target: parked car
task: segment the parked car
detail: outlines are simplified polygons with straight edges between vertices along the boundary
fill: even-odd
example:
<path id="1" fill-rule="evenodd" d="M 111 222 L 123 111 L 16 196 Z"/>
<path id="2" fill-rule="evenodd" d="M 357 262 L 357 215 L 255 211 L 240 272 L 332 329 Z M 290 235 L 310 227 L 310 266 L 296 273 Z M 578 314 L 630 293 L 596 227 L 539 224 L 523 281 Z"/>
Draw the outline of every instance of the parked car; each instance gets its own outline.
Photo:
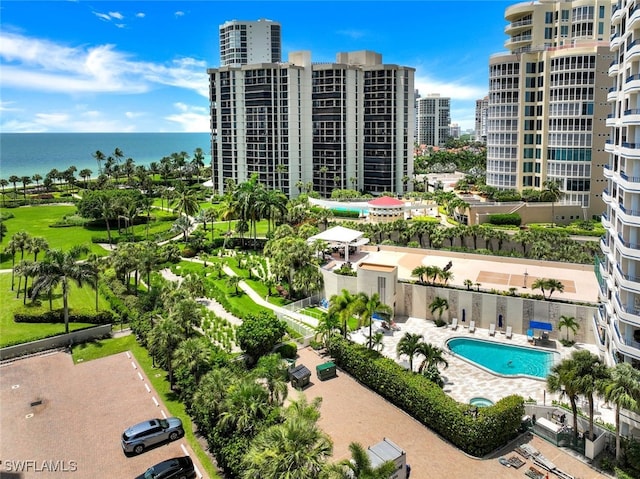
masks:
<path id="1" fill-rule="evenodd" d="M 186 456 L 169 459 L 161 462 L 149 468 L 142 474 L 136 477 L 136 479 L 195 479 L 196 477 L 195 467 L 190 457 Z"/>
<path id="2" fill-rule="evenodd" d="M 149 447 L 167 441 L 173 441 L 183 436 L 184 430 L 180 418 L 171 417 L 166 419 L 152 419 L 136 424 L 125 430 L 122 436 L 122 447 L 125 453 L 132 453 L 139 454 Z"/>

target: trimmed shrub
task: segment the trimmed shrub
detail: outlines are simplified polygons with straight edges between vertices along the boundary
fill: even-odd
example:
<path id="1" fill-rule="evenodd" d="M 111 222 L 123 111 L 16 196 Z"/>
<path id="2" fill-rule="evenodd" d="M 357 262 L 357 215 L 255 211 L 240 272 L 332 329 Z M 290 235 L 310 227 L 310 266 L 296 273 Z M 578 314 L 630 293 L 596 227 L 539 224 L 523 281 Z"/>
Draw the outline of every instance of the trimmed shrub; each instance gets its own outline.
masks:
<path id="1" fill-rule="evenodd" d="M 285 359 L 295 359 L 297 355 L 297 346 L 293 343 L 284 343 L 279 345 L 275 348 L 274 352 L 280 354 L 281 357 Z"/>
<path id="2" fill-rule="evenodd" d="M 35 315 L 31 314 L 17 313 L 13 316 L 16 323 L 64 323 L 64 314 L 62 310 L 57 310 L 55 311 L 48 311 L 42 314 Z M 94 314 L 69 314 L 69 322 L 72 323 L 109 324 L 114 322 L 114 315 L 109 311 L 104 311 Z"/>
<path id="3" fill-rule="evenodd" d="M 329 342 L 327 348 L 335 363 L 365 385 L 467 453 L 475 456 L 480 457 L 504 445 L 518 433 L 524 413 L 524 399 L 516 395 L 509 396 L 497 402 L 494 406 L 479 408 L 474 416 L 471 405 L 459 403 L 445 394 L 443 390 L 423 376 L 406 370 L 390 359 L 383 356 L 379 353 L 348 341 L 340 337 L 333 337 Z"/>
<path id="4" fill-rule="evenodd" d="M 509 225 L 520 226 L 522 222 L 520 215 L 516 213 L 503 213 L 499 214 L 493 214 L 489 215 L 489 223 L 495 225 Z"/>

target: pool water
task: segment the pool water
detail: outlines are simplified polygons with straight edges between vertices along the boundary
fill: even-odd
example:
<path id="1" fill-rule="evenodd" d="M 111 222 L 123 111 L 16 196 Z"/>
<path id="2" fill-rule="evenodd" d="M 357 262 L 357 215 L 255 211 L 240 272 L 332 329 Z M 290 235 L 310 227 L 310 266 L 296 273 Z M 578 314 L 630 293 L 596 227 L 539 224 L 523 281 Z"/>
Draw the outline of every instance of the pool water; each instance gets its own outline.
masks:
<path id="1" fill-rule="evenodd" d="M 469 402 L 469 404 L 474 406 L 481 407 L 488 407 L 494 405 L 493 401 L 490 400 L 486 398 L 480 397 L 473 397 Z"/>
<path id="2" fill-rule="evenodd" d="M 529 376 L 541 379 L 546 379 L 555 360 L 557 353 L 550 352 L 537 349 L 504 344 L 486 340 L 467 338 L 454 338 L 447 341 L 447 347 L 454 353 L 482 368 L 496 374 L 507 376 Z"/>

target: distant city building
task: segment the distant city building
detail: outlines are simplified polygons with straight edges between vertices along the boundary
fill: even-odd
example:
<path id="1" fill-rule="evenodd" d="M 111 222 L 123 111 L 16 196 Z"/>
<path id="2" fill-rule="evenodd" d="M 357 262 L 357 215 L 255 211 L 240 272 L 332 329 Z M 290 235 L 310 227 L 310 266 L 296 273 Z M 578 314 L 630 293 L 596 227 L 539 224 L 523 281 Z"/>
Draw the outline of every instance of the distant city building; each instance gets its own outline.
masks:
<path id="1" fill-rule="evenodd" d="M 608 69 L 610 88 L 606 89 L 610 114 L 605 121 L 610 130 L 609 139 L 604 147 L 609 156 L 603 171 L 606 185 L 603 196 L 605 207 L 601 220 L 607 232 L 599 243 L 604 257 L 596 263 L 596 275 L 599 281 L 601 306 L 594 325 L 599 333 L 597 339 L 601 350 L 606 351 L 609 364 L 627 362 L 640 369 L 640 151 L 640 116 L 638 106 L 640 83 L 637 73 L 640 67 L 640 46 L 637 42 L 637 33 L 640 26 L 640 16 L 637 4 L 618 2 L 612 14 L 611 50 L 613 59 Z M 621 433 L 626 434 L 628 425 L 623 425 Z M 635 416 L 636 424 L 640 424 L 640 418 Z"/>
<path id="2" fill-rule="evenodd" d="M 446 97 L 442 97 L 438 94 L 430 94 L 424 97 L 420 97 L 416 99 L 417 121 L 416 140 L 418 144 L 422 144 L 430 146 L 444 147 L 450 135 L 449 127 L 451 122 L 450 115 L 450 98 Z"/>
<path id="3" fill-rule="evenodd" d="M 281 45 L 281 24 L 269 20 L 261 19 L 257 21 L 228 21 L 219 27 L 220 47 L 220 65 L 225 66 L 236 66 L 248 64 L 267 63 L 280 63 L 282 54 Z"/>
<path id="4" fill-rule="evenodd" d="M 461 135 L 461 128 L 458 124 L 454 123 L 449 126 L 449 136 L 452 138 L 459 139 Z"/>
<path id="5" fill-rule="evenodd" d="M 489 97 L 485 96 L 484 98 L 476 100 L 475 119 L 475 141 L 479 142 L 486 143 L 487 139 L 487 127 L 488 117 Z"/>
<path id="6" fill-rule="evenodd" d="M 266 187 L 280 189 L 290 197 L 312 189 L 327 197 L 336 188 L 351 188 L 366 191 L 376 195 L 386 191 L 403 192 L 413 168 L 414 122 L 414 68 L 382 64 L 382 55 L 369 51 L 337 53 L 336 63 L 311 63 L 311 52 L 293 52 L 286 63 L 265 63 L 209 69 L 212 142 L 212 172 L 214 188 L 222 192 L 228 179 L 243 183 L 255 173 Z"/>
<path id="7" fill-rule="evenodd" d="M 545 182 L 557 182 L 562 193 L 558 203 L 581 205 L 584 213 L 573 218 L 557 217 L 554 221 L 599 217 L 604 207 L 602 196 L 604 185 L 602 167 L 608 162 L 604 144 L 608 134 L 604 121 L 610 110 L 607 99 L 609 65 L 617 57 L 608 50 L 613 0 L 592 0 L 560 1 L 540 0 L 520 3 L 507 8 L 505 12 L 508 53 L 492 55 L 489 61 L 489 99 L 487 133 L 487 185 L 502 189 L 545 189 Z"/>

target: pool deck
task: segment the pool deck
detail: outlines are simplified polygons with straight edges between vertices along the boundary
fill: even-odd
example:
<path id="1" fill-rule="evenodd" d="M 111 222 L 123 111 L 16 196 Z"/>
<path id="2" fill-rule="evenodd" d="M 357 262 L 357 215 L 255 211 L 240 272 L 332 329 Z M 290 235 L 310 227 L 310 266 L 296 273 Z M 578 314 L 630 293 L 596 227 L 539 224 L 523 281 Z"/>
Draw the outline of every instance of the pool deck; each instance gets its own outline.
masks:
<path id="1" fill-rule="evenodd" d="M 446 343 L 449 338 L 460 337 L 475 338 L 532 348 L 525 335 L 514 334 L 511 339 L 507 339 L 504 332 L 497 330 L 495 336 L 490 336 L 488 329 L 476 328 L 475 332 L 470 333 L 467 326 L 462 322 L 455 331 L 447 326 L 439 328 L 429 319 L 410 317 L 403 320 L 395 320 L 400 330 L 394 331 L 385 331 L 382 354 L 408 367 L 408 358 L 404 356 L 398 358 L 396 351 L 398 342 L 406 332 L 423 335 L 424 341 L 439 347 L 445 351 L 445 357 L 449 365 L 447 369 L 439 368 L 445 380 L 444 391 L 458 401 L 468 403 L 473 397 L 483 397 L 495 402 L 510 394 L 519 394 L 526 399 L 533 398 L 540 404 L 551 405 L 551 401 L 560 399 L 558 395 L 546 392 L 546 380 L 524 377 L 509 377 L 493 374 L 462 359 L 448 350 Z M 571 348 L 564 347 L 557 341 L 550 341 L 556 348 L 541 348 L 558 354 L 560 361 L 578 349 L 587 349 L 597 355 L 596 345 L 577 343 Z M 614 409 L 603 407 L 601 400 L 596 399 L 595 417 L 600 417 L 603 421 L 611 424 L 615 423 Z M 365 327 L 351 334 L 351 340 L 364 345 L 369 329 Z M 418 368 L 422 357 L 414 357 L 414 371 Z"/>

